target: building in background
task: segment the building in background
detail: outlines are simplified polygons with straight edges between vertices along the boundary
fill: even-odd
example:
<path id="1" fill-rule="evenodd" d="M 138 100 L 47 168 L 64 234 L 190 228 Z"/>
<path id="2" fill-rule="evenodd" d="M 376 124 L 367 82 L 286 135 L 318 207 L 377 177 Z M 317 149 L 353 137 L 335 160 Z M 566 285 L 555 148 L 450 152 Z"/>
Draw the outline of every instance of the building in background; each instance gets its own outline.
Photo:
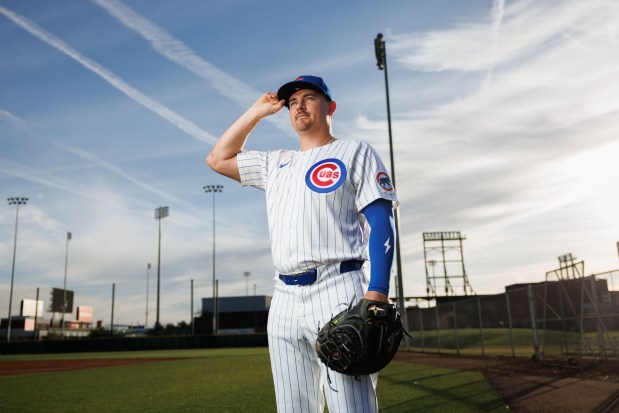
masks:
<path id="1" fill-rule="evenodd" d="M 270 307 L 272 296 L 258 295 L 256 296 L 242 296 L 222 297 L 218 298 L 218 322 L 220 334 L 233 334 L 256 333 L 266 332 L 268 313 Z M 196 334 L 208 334 L 212 333 L 213 298 L 202 298 L 202 305 L 201 316 L 194 318 Z"/>

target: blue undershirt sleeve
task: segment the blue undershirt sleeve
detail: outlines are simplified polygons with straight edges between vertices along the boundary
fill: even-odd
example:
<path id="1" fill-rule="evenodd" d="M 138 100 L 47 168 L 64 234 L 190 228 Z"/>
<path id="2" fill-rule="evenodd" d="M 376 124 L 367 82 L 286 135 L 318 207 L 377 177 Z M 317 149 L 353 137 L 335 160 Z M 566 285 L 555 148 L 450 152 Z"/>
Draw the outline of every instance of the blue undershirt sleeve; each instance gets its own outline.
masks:
<path id="1" fill-rule="evenodd" d="M 389 291 L 389 283 L 394 254 L 395 230 L 395 224 L 394 211 L 392 206 L 392 202 L 385 199 L 378 199 L 373 202 L 362 210 L 370 227 L 369 244 L 369 255 L 371 264 L 370 275 L 369 291 L 376 291 L 387 295 Z"/>

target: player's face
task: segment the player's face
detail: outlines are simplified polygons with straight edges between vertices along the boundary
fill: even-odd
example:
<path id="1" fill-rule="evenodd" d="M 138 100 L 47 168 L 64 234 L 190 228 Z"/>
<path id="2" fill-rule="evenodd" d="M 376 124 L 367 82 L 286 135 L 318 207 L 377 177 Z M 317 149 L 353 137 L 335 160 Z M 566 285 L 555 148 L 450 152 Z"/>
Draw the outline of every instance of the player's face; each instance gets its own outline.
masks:
<path id="1" fill-rule="evenodd" d="M 309 89 L 305 89 L 295 92 L 289 99 L 289 114 L 291 123 L 294 129 L 298 132 L 304 132 L 309 131 L 316 127 L 320 127 L 324 124 L 327 124 L 327 116 L 330 115 L 330 105 L 326 98 L 319 92 Z"/>

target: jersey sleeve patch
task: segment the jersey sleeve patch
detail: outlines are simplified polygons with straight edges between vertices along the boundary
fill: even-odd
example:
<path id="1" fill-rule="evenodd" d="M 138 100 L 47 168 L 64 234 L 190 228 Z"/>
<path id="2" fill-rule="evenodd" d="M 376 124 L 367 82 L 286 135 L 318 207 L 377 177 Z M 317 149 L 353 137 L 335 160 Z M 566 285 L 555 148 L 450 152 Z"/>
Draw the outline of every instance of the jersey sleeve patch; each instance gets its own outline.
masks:
<path id="1" fill-rule="evenodd" d="M 389 192 L 393 192 L 394 188 L 391 179 L 387 173 L 382 171 L 376 175 L 376 181 L 380 188 L 384 191 Z"/>

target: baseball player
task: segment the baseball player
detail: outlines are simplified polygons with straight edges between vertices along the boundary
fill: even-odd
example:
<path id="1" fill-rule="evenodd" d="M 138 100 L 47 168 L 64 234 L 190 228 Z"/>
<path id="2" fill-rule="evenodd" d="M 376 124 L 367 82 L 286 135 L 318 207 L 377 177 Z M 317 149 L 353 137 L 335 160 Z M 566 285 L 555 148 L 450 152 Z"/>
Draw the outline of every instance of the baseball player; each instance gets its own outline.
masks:
<path id="1" fill-rule="evenodd" d="M 278 412 L 323 412 L 325 397 L 330 412 L 375 412 L 379 409 L 376 397 L 377 375 L 349 376 L 332 371 L 319 362 L 314 346 L 319 329 L 346 306 L 363 298 L 387 302 L 395 233 L 393 208 L 397 206 L 397 198 L 385 167 L 374 149 L 363 141 L 337 139 L 332 133 L 331 122 L 336 106 L 330 90 L 322 78 L 314 76 L 302 76 L 282 86 L 277 93 L 266 92 L 224 132 L 206 159 L 209 166 L 217 172 L 240 182 L 241 186 L 252 186 L 265 191 L 275 277 L 275 286 L 267 325 L 270 357 L 275 389 Z M 300 140 L 300 150 L 249 151 L 243 149 L 247 137 L 260 120 L 281 110 L 284 106 L 288 108 L 290 121 Z M 369 275 L 363 264 L 369 259 Z"/>

